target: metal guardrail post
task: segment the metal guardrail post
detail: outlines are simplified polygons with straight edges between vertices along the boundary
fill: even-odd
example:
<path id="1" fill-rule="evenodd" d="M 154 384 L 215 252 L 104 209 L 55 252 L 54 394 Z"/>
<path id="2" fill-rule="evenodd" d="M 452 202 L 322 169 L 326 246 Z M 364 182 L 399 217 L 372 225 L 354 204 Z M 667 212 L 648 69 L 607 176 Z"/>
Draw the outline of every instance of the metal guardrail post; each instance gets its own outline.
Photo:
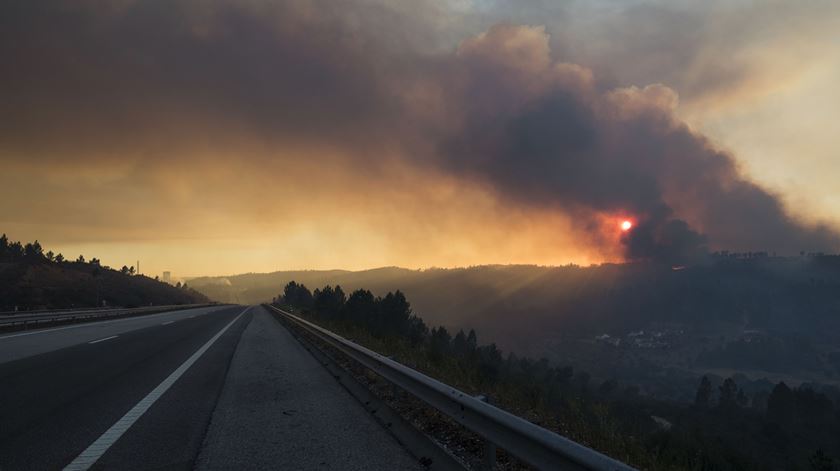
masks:
<path id="1" fill-rule="evenodd" d="M 391 387 L 391 391 L 393 400 L 399 400 L 401 390 L 398 385 L 392 382 L 390 382 Z M 393 361 L 397 361 L 396 360 L 394 356 L 388 356 L 387 358 Z"/>
<path id="2" fill-rule="evenodd" d="M 482 469 L 486 471 L 493 471 L 496 469 L 497 457 L 497 449 L 496 444 L 484 438 L 484 449 L 482 465 Z M 476 396 L 476 399 L 488 404 L 491 404 L 489 397 L 483 394 Z"/>

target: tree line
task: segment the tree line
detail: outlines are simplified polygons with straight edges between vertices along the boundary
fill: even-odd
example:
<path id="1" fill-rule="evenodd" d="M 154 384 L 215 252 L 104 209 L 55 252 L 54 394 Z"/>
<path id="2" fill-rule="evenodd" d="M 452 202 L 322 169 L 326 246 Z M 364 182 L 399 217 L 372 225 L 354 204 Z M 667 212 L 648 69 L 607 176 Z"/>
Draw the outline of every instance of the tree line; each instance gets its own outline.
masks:
<path id="1" fill-rule="evenodd" d="M 328 285 L 311 293 L 305 285 L 291 281 L 286 286 L 283 293 L 274 299 L 275 303 L 294 307 L 322 322 L 335 323 L 341 326 L 361 327 L 375 337 L 381 339 L 401 338 L 407 341 L 409 346 L 423 349 L 431 364 L 440 365 L 451 357 L 474 365 L 479 373 L 481 383 L 490 383 L 497 379 L 502 366 L 502 353 L 494 344 L 478 346 L 476 331 L 471 330 L 466 334 L 462 329 L 453 337 L 444 326 L 429 328 L 421 318 L 413 314 L 410 304 L 401 291 L 389 292 L 383 297 L 374 296 L 369 290 L 359 289 L 347 296 L 340 286 L 333 287 Z"/>
<path id="2" fill-rule="evenodd" d="M 783 381 L 776 384 L 770 392 L 762 391 L 755 393 L 751 399 L 738 387 L 733 378 L 726 378 L 719 387 L 716 400 L 714 400 L 711 383 L 707 376 L 702 376 L 695 397 L 694 406 L 701 410 L 709 410 L 713 409 L 730 414 L 749 408 L 762 416 L 766 422 L 790 428 L 801 425 L 810 426 L 835 423 L 837 419 L 834 401 L 825 393 L 816 391 L 810 386 L 805 384 L 792 388 Z"/>
<path id="3" fill-rule="evenodd" d="M 19 262 L 38 263 L 46 262 L 55 263 L 61 263 L 70 262 L 60 253 L 56 254 L 50 250 L 45 252 L 38 240 L 23 244 L 19 241 L 10 241 L 5 233 L 0 236 L 0 262 L 15 263 Z M 87 262 L 82 254 L 72 262 L 81 263 L 89 263 L 100 267 L 101 263 L 99 259 L 93 258 Z"/>
<path id="4" fill-rule="evenodd" d="M 111 270 L 111 267 L 102 264 L 100 259 L 94 257 L 86 260 L 84 256 L 80 254 L 75 260 L 68 260 L 60 253 L 57 254 L 50 250 L 45 252 L 38 240 L 24 244 L 19 241 L 10 241 L 5 233 L 0 236 L 0 263 L 27 263 L 31 264 L 46 263 L 63 264 L 67 263 L 84 264 L 91 265 L 94 269 L 94 274 L 97 274 L 99 269 Z M 117 271 L 124 275 L 133 276 L 137 274 L 135 266 L 123 266 Z M 186 282 L 182 283 L 179 281 L 174 287 L 184 289 L 189 289 Z M 159 282 L 159 278 L 155 275 L 154 279 Z"/>

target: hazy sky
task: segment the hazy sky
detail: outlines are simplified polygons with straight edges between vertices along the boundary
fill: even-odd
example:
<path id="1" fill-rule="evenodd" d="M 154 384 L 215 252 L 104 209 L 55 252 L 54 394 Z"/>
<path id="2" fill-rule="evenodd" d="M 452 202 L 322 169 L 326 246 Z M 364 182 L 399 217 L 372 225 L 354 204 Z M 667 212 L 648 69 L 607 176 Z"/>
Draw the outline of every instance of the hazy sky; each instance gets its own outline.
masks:
<path id="1" fill-rule="evenodd" d="M 114 267 L 141 261 L 143 271 L 154 275 L 168 269 L 181 276 L 299 268 L 363 268 L 390 265 L 418 267 L 503 263 L 561 264 L 658 257 L 680 257 L 699 248 L 790 252 L 840 249 L 836 229 L 840 224 L 840 107 L 840 3 L 833 1 L 463 1 L 314 0 L 274 1 L 19 1 L 0 1 L 0 229 L 13 239 L 36 240 L 66 256 L 96 256 Z M 621 233 L 618 224 L 628 218 L 636 224 L 630 233 Z"/>

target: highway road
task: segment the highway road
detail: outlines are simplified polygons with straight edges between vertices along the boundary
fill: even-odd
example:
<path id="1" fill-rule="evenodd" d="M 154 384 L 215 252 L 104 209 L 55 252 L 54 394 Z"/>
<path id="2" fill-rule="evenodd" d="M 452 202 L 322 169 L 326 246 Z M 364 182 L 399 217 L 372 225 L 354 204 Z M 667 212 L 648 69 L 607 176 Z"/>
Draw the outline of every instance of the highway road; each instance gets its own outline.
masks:
<path id="1" fill-rule="evenodd" d="M 230 306 L 204 308 L 0 335 L 0 470 L 103 469 L 422 469 L 416 461 L 380 426 L 360 406 L 286 330 L 261 307 Z"/>

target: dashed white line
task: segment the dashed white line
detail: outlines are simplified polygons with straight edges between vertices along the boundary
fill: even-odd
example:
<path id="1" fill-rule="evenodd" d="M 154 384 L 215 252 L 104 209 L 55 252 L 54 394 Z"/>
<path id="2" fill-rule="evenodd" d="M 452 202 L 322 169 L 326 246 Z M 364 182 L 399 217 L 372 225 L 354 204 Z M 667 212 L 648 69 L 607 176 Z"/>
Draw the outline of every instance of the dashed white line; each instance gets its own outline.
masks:
<path id="1" fill-rule="evenodd" d="M 217 333 L 174 371 L 161 383 L 139 402 L 101 436 L 63 469 L 67 471 L 86 470 L 93 466 L 98 459 L 166 392 L 213 344 L 220 337 L 244 314 L 251 308 L 249 306 Z"/>
<path id="2" fill-rule="evenodd" d="M 168 325 L 173 323 L 176 321 L 167 321 L 165 322 L 164 322 L 160 325 Z"/>
<path id="3" fill-rule="evenodd" d="M 88 342 L 90 344 L 94 344 L 112 339 L 119 337 L 117 336 L 119 335 L 114 335 L 108 337 L 92 341 Z"/>

